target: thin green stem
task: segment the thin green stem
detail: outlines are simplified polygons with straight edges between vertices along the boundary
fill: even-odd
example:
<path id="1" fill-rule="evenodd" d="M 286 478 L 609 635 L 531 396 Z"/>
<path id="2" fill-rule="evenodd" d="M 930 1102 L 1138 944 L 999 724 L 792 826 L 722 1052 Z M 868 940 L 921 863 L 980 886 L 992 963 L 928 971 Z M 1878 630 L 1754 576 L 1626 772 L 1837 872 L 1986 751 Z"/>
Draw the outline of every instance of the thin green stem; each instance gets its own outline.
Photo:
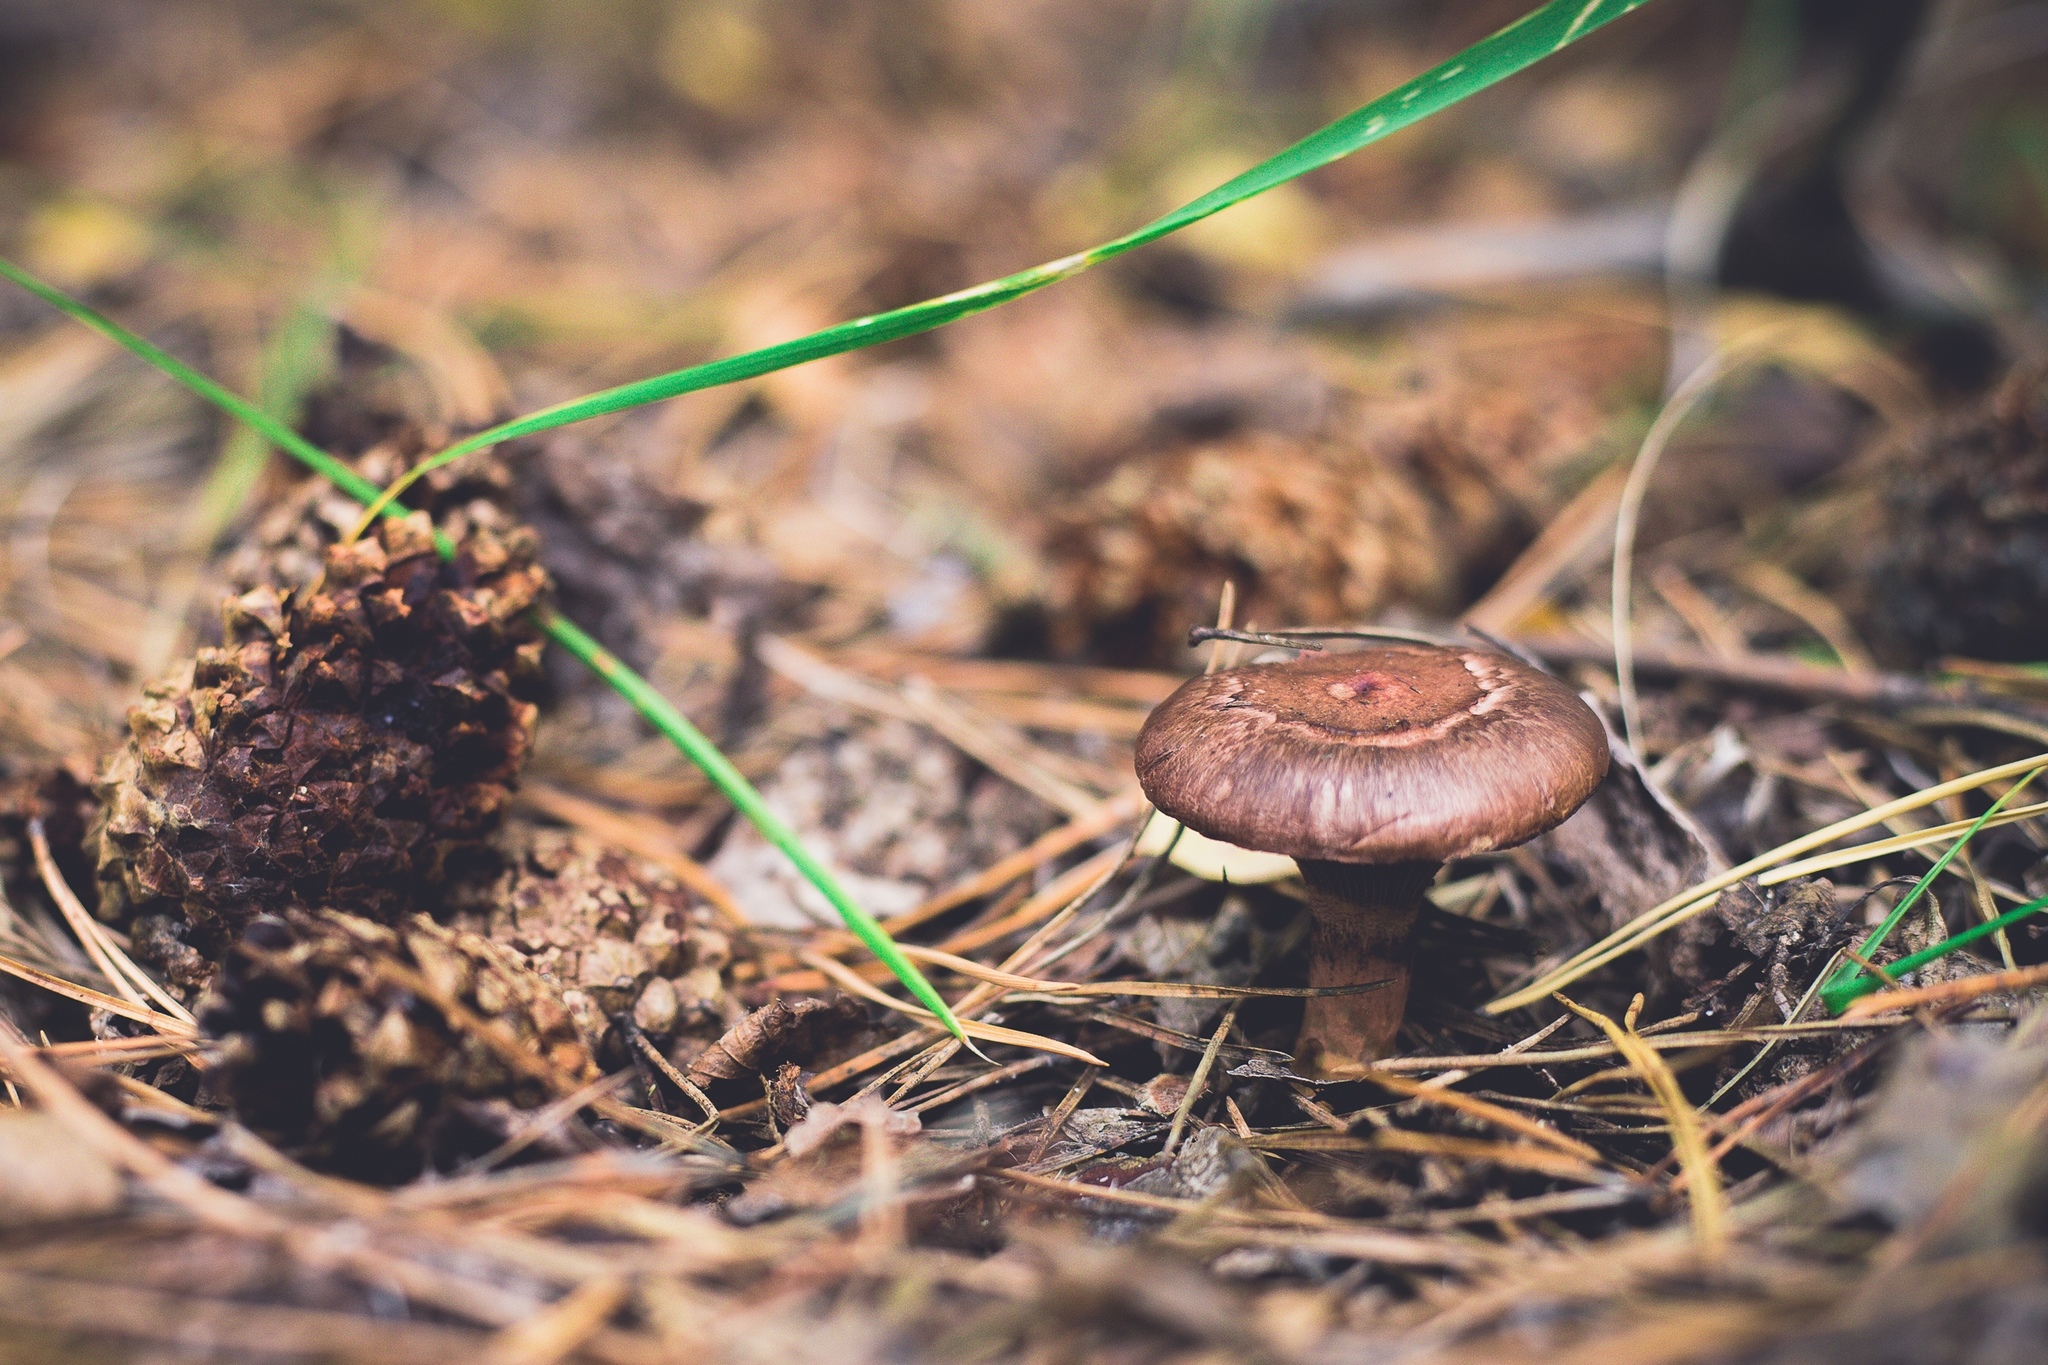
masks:
<path id="1" fill-rule="evenodd" d="M 382 490 L 238 396 L 79 302 L 0 259 L 0 273 L 67 314 L 108 336 L 249 426 L 367 506 L 355 535 L 379 517 L 402 514 L 398 498 L 413 481 L 457 458 L 500 442 L 931 330 L 1006 303 L 1160 238 L 1356 151 L 1485 89 L 1638 8 L 1648 0 L 1551 0 L 1523 18 L 1216 188 L 1120 238 L 1048 263 L 923 303 L 858 319 L 783 343 L 598 392 L 500 424 L 456 443 Z M 763 805 L 749 783 L 660 695 L 563 618 L 550 614 L 542 618 L 550 636 L 598 671 L 711 777 L 725 795 L 828 897 L 854 931 L 955 1036 L 967 1041 L 952 1013 L 888 937 Z M 437 530 L 436 545 L 450 555 L 452 544 Z"/>
<path id="2" fill-rule="evenodd" d="M 1885 972 L 1895 978 L 1917 970 L 1972 943 L 2000 932 L 2027 917 L 2048 908 L 2048 896 L 2025 903 L 1992 920 L 1980 923 L 1927 948 L 1885 964 Z M 1863 976 L 1856 979 L 1837 982 L 1822 989 L 1822 1002 L 1831 1013 L 1838 1014 L 1856 999 L 1873 992 L 1883 983 L 1875 976 Z"/>
<path id="3" fill-rule="evenodd" d="M 344 462 L 318 448 L 258 407 L 87 305 L 39 279 L 0 256 L 0 275 L 67 315 L 111 339 L 213 405 L 230 414 L 359 501 L 367 503 L 379 498 L 380 489 Z M 391 509 L 390 515 L 403 515 L 403 509 Z"/>
<path id="4" fill-rule="evenodd" d="M 551 608 L 543 608 L 539 618 L 549 637 L 605 680 L 710 778 L 736 809 L 826 897 L 858 939 L 904 983 L 918 999 L 960 1037 L 960 1030 L 948 1007 L 870 913 L 852 899 L 832 874 L 785 824 L 717 747 L 660 693 L 586 633 Z"/>
<path id="5" fill-rule="evenodd" d="M 1127 234 L 1098 246 L 951 294 L 833 326 L 799 338 L 571 399 L 476 433 L 432 457 L 392 484 L 383 497 L 396 499 L 412 481 L 460 457 L 493 444 L 709 388 L 750 379 L 807 362 L 919 334 L 1007 303 L 1161 238 L 1357 151 L 1503 80 L 1641 6 L 1648 0 L 1552 0 L 1537 10 L 1210 191 Z M 360 526 L 367 526 L 383 508 L 373 501 Z"/>
<path id="6" fill-rule="evenodd" d="M 1857 955 L 1868 962 L 1937 878 L 1970 840 L 2044 769 L 2036 768 L 2026 773 L 1992 804 L 1937 860 L 1857 949 Z M 1842 964 L 1822 990 L 1822 1002 L 1833 1012 L 1877 984 L 1853 961 Z M 1982 924 L 1965 933 L 1976 936 L 1996 930 Z M 1951 946 L 1969 940 L 1960 935 L 1944 942 Z M 1887 965 L 1888 971 L 1909 970 L 1896 963 Z"/>
<path id="7" fill-rule="evenodd" d="M 869 913 L 855 903 L 833 875 L 768 808 L 756 790 L 698 729 L 645 680 L 551 607 L 534 614 L 544 633 L 600 676 L 699 767 L 728 800 L 834 905 L 852 932 L 956 1038 L 968 1042 L 948 1005 Z M 0 274 L 135 354 L 241 422 L 361 502 L 380 501 L 380 489 L 343 462 L 305 440 L 281 421 L 88 306 L 0 257 Z M 437 527 L 434 544 L 445 559 L 454 557 L 456 545 Z M 387 498 L 381 500 L 381 516 L 402 517 L 407 509 Z"/>
<path id="8" fill-rule="evenodd" d="M 331 290 L 322 287 L 309 299 L 292 309 L 265 348 L 257 386 L 261 409 L 289 429 L 308 391 L 322 372 L 321 346 L 331 327 L 320 304 Z M 226 531 L 254 493 L 268 461 L 272 442 L 251 426 L 236 425 L 195 500 L 195 512 L 186 532 L 186 544 L 206 550 Z"/>

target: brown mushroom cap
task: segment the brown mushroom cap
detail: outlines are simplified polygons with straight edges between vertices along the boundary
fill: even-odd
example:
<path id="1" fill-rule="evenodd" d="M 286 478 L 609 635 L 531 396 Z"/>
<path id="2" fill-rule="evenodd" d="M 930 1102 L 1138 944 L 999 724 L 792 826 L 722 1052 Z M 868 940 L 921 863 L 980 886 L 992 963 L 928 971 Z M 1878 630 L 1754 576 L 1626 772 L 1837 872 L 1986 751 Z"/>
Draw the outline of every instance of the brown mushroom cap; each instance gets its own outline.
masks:
<path id="1" fill-rule="evenodd" d="M 1161 811 L 1201 834 L 1252 849 L 1307 859 L 1360 863 L 1442 861 L 1524 842 L 1559 824 L 1590 796 L 1607 771 L 1609 754 L 1603 725 L 1568 686 L 1507 656 L 1487 650 L 1390 643 L 1355 652 L 1306 655 L 1292 662 L 1227 670 L 1189 680 L 1151 714 L 1136 743 L 1136 771 L 1144 791 Z"/>

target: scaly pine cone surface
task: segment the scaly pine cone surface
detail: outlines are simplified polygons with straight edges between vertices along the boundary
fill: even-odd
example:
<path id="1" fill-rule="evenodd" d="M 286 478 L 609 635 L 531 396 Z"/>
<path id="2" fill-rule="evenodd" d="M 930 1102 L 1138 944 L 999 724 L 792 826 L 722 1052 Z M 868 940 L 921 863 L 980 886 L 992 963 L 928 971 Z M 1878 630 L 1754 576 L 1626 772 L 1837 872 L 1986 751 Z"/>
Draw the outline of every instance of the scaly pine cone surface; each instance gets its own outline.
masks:
<path id="1" fill-rule="evenodd" d="M 738 981 L 759 979 L 754 944 L 721 930 L 710 909 L 665 871 L 641 858 L 564 830 L 527 827 L 514 823 L 496 841 L 504 867 L 495 882 L 464 888 L 454 908 L 455 922 L 481 932 L 535 971 L 560 994 L 593 1053 L 603 1053 L 608 1066 L 625 1064 L 631 1057 L 613 1025 L 623 1017 L 684 1064 L 746 1012 L 731 990 Z"/>
<path id="2" fill-rule="evenodd" d="M 474 529 L 452 562 L 438 558 L 426 514 L 414 513 L 351 545 L 329 548 L 320 580 L 290 595 L 262 586 L 227 602 L 223 645 L 199 651 L 189 673 L 152 686 L 130 717 L 131 739 L 105 768 L 98 785 L 103 807 L 94 829 L 103 918 L 130 925 L 138 955 L 182 988 L 197 988 L 254 915 L 297 907 L 333 908 L 388 923 L 431 905 L 440 885 L 486 851 L 533 740 L 540 639 L 527 614 L 548 587 L 530 531 Z"/>
<path id="3" fill-rule="evenodd" d="M 313 1165 L 367 1179 L 400 1181 L 490 1150 L 512 1132 L 514 1112 L 544 1106 L 561 1086 L 586 1084 L 598 1074 L 566 1006 L 538 976 L 482 936 L 449 929 L 419 915 L 396 929 L 337 912 L 296 910 L 254 920 L 228 954 L 199 1012 L 203 1029 L 225 1043 L 216 1081 L 248 1127 Z M 557 1086 L 507 1057 L 514 1049 L 552 1071 Z"/>

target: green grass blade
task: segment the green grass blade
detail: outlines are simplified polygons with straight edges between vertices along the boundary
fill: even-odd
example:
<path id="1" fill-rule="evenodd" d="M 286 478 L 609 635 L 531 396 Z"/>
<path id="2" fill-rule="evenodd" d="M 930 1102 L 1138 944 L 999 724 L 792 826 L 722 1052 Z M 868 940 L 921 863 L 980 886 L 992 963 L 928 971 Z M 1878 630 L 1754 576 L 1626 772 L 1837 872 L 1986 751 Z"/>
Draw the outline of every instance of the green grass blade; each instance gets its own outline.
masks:
<path id="1" fill-rule="evenodd" d="M 67 315 L 111 339 L 202 398 L 230 414 L 358 500 L 367 503 L 377 499 L 382 491 L 345 463 L 314 446 L 268 413 L 78 300 L 39 279 L 0 256 L 0 275 Z"/>
<path id="2" fill-rule="evenodd" d="M 92 309 L 0 259 L 0 274 L 107 336 L 246 424 L 368 506 L 362 524 L 402 512 L 396 500 L 411 482 L 461 456 L 500 442 L 921 333 L 1004 304 L 1160 238 L 1341 158 L 1467 98 L 1636 9 L 1648 0 L 1551 0 L 1536 11 L 1216 188 L 1113 241 L 967 290 L 831 327 L 791 341 L 587 395 L 490 428 L 448 448 L 382 491 L 248 402 Z M 597 670 L 691 758 L 840 911 L 850 927 L 954 1036 L 967 1041 L 949 1009 L 887 936 L 765 806 L 743 776 L 653 689 L 562 617 L 544 618 L 550 637 Z M 454 548 L 437 531 L 437 544 L 446 555 Z"/>
<path id="3" fill-rule="evenodd" d="M 2027 917 L 2048 908 L 2047 896 L 2023 904 L 1991 920 L 1975 925 L 1928 948 L 1886 964 L 1886 972 L 1895 978 L 1916 970 L 1971 943 L 2000 932 Z M 1875 991 L 1884 982 L 1877 976 L 1864 976 L 1859 978 L 1840 981 L 1822 989 L 1822 1001 L 1831 1014 L 1839 1014 L 1854 1000 Z"/>
<path id="4" fill-rule="evenodd" d="M 1858 948 L 1858 956 L 1868 961 L 1948 865 L 1988 822 L 2045 769 L 2037 768 L 2025 774 L 1990 806 L 1936 861 Z M 1822 990 L 1822 1001 L 1832 1012 L 1840 1012 L 1835 1000 L 1840 999 L 1842 1004 L 1875 987 L 1876 977 L 1866 977 L 1864 967 L 1854 962 L 1846 962 Z M 1887 971 L 1912 970 L 1894 963 Z M 1853 990 L 1857 985 L 1867 981 L 1863 991 Z M 1957 945 L 1960 935 L 1946 943 Z M 1982 930 L 1985 926 L 1975 926 L 1971 932 Z"/>
<path id="5" fill-rule="evenodd" d="M 966 1040 L 948 1006 L 874 918 L 851 897 L 713 743 L 657 691 L 591 637 L 549 608 L 542 611 L 542 621 L 550 637 L 606 680 L 713 781 L 743 816 L 828 898 L 852 932 L 957 1037 Z"/>
<path id="6" fill-rule="evenodd" d="M 1144 245 L 1337 160 L 1448 107 L 1520 71 L 1642 5 L 1648 0 L 1554 0 L 1401 86 L 1332 123 L 1205 194 L 1123 236 L 1093 248 L 948 295 L 830 327 L 797 339 L 574 398 L 480 432 L 448 448 L 395 482 L 385 497 L 396 498 L 412 481 L 457 458 L 493 444 L 925 332 L 1004 304 Z M 364 525 L 382 508 L 374 502 Z"/>
<path id="7" fill-rule="evenodd" d="M 319 302 L 329 291 L 323 288 L 290 311 L 265 348 L 259 380 L 260 409 L 289 430 L 306 396 L 325 371 L 323 348 L 331 327 Z M 252 426 L 237 424 L 212 468 L 195 503 L 195 516 L 186 541 L 197 549 L 209 549 L 233 522 L 256 489 L 274 443 Z"/>
<path id="8" fill-rule="evenodd" d="M 850 929 L 955 1038 L 972 1047 L 949 1007 L 874 918 L 854 901 L 833 875 L 767 807 L 759 794 L 710 741 L 648 683 L 579 628 L 550 608 L 536 614 L 546 635 L 596 672 L 705 773 L 722 794 L 835 906 Z M 381 502 L 382 515 L 401 516 L 406 511 L 346 464 L 313 445 L 269 413 L 240 397 L 102 314 L 0 257 L 0 275 L 116 342 L 238 420 L 363 503 Z M 443 557 L 454 557 L 455 545 L 437 529 L 436 545 Z"/>

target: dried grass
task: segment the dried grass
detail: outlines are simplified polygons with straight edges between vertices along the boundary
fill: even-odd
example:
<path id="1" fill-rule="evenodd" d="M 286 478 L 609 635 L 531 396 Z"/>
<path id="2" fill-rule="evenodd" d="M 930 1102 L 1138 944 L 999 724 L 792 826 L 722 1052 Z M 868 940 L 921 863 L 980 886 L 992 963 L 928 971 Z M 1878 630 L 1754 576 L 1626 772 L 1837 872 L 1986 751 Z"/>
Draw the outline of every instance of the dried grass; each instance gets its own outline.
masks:
<path id="1" fill-rule="evenodd" d="M 1761 490 L 1730 512 L 1686 479 L 1714 465 L 1751 391 L 1731 378 L 1626 495 L 1627 461 L 1649 419 L 1639 372 L 1667 319 L 1647 289 L 1565 285 L 1388 323 L 1365 345 L 1286 337 L 1259 321 L 1281 286 L 1199 254 L 1224 282 L 1203 323 L 1167 320 L 1126 281 L 1092 280 L 915 354 L 787 372 L 605 436 L 587 478 L 629 462 L 710 507 L 690 544 L 730 580 L 802 587 L 801 611 L 720 590 L 654 611 L 649 669 L 694 717 L 749 700 L 728 752 L 770 790 L 799 756 L 883 718 L 948 751 L 1037 821 L 1003 849 L 952 860 L 886 921 L 994 1058 L 985 1066 L 899 1001 L 839 928 L 764 935 L 749 1000 L 842 989 L 876 1007 L 795 1069 L 700 1085 L 683 1057 L 638 1034 L 596 1082 L 560 1075 L 448 999 L 443 1012 L 549 1093 L 495 1152 L 398 1189 L 311 1171 L 243 1127 L 192 1081 L 217 1055 L 86 905 L 56 826 L 12 849 L 0 919 L 0 1161 L 19 1102 L 58 1122 L 78 1168 L 116 1180 L 117 1205 L 0 1232 L 0 1359 L 1180 1362 L 1833 1360 L 2035 1322 L 2044 1267 L 2023 1181 L 2042 1154 L 2041 968 L 1959 954 L 1829 1020 L 1807 1013 L 1828 958 L 1788 929 L 1754 953 L 1731 938 L 1831 873 L 1834 907 L 1871 919 L 2014 778 L 2044 763 L 2039 670 L 1967 659 L 1928 675 L 1870 659 L 1863 617 L 1814 565 L 1822 526 L 1862 527 L 1855 489 Z M 1369 609 L 1430 607 L 1474 563 L 1495 582 L 1466 619 L 1549 660 L 1611 713 L 1618 701 L 1610 551 L 1618 504 L 1640 505 L 1629 611 L 1641 758 L 1676 807 L 1728 845 L 1722 871 L 1682 876 L 1654 810 L 1625 807 L 1626 856 L 1654 893 L 1629 902 L 1551 843 L 1460 867 L 1443 888 L 1444 976 L 1392 1059 L 1335 1083 L 1290 1069 L 1302 916 L 1288 884 L 1218 887 L 1131 846 L 1146 809 L 1127 779 L 1136 726 L 1200 658 L 1136 650 L 1133 665 L 972 657 L 998 624 L 1055 603 L 1059 535 L 1082 531 L 1097 575 L 1137 526 L 1147 591 L 1209 611 L 1225 581 L 1261 629 L 1401 580 Z M 213 16 L 185 36 L 242 78 L 193 85 L 138 49 L 114 73 L 162 75 L 134 118 L 212 140 L 224 172 L 417 147 L 477 211 L 403 194 L 369 278 L 333 311 L 388 356 L 351 396 L 400 391 L 406 416 L 471 430 L 502 415 L 505 394 L 538 396 L 795 333 L 883 298 L 894 272 L 956 252 L 969 279 L 1045 245 L 1017 222 L 1017 128 L 796 114 L 714 164 L 513 136 L 469 107 L 467 50 L 327 38 L 287 53 Z M 10 513 L 0 643 L 0 738 L 13 773 L 110 747 L 152 630 L 191 634 L 161 583 L 208 582 L 188 528 L 216 443 L 207 425 L 86 335 L 1 322 L 0 471 Z M 572 688 L 549 714 L 520 812 L 657 862 L 740 931 L 743 899 L 707 864 L 729 811 L 676 759 Z M 1033 0 L 909 32 L 853 4 L 834 44 L 770 43 L 783 108 L 886 109 L 906 42 L 971 85 L 1007 66 L 1033 119 L 1085 104 L 1091 65 L 1042 55 L 1073 6 Z M 251 351 L 249 308 L 295 299 L 335 252 L 328 220 L 294 202 L 219 211 L 243 258 L 281 263 L 263 279 L 183 255 L 111 276 L 144 317 L 229 357 Z M 1366 468 L 1406 482 L 1375 515 L 1374 563 L 1344 562 L 1340 518 L 1310 517 L 1315 545 L 1254 508 L 1188 558 L 1185 507 L 1230 507 L 1230 491 L 1181 487 L 1144 516 L 1103 475 L 1120 458 L 1167 482 L 1255 452 L 1275 507 L 1306 507 Z M 2048 802 L 2000 811 L 1935 887 L 1953 923 L 2023 899 Z M 1904 426 L 1914 406 L 1851 323 L 1809 320 L 1805 398 L 1852 391 Z M 1980 1047 L 2016 1080 L 1999 1121 L 1954 1134 L 1937 1122 L 1968 1090 L 1894 1091 L 1927 1046 Z M 1428 203 L 1466 169 L 1396 145 L 1319 205 Z M 1039 218 L 1126 217 L 1125 170 L 1043 190 Z M 1871 1171 L 1927 1194 L 1928 1214 L 1874 1211 L 1852 1193 Z M 1889 1108 L 1923 1116 L 1924 1147 L 1859 1148 Z M 95 184 L 129 141 L 86 135 L 60 157 Z M 441 120 L 494 151 L 472 162 L 410 135 Z M 1500 169 L 1496 115 L 1483 139 L 1436 144 Z M 1237 421 L 1239 437 L 1185 436 L 1189 412 Z M 1091 12 L 1114 42 L 1148 5 Z M 1310 566 L 1314 583 L 1256 574 L 1251 558 Z M 730 7 L 738 23 L 794 24 L 772 7 Z M 1331 413 L 1373 416 L 1370 432 L 1332 435 Z M 1088 611 L 1126 601 L 1091 577 Z M 1595 1024 L 1549 1001 L 1566 984 Z M 901 155 L 943 141 L 942 167 Z M 2016 963 L 2041 948 L 2015 925 Z"/>

